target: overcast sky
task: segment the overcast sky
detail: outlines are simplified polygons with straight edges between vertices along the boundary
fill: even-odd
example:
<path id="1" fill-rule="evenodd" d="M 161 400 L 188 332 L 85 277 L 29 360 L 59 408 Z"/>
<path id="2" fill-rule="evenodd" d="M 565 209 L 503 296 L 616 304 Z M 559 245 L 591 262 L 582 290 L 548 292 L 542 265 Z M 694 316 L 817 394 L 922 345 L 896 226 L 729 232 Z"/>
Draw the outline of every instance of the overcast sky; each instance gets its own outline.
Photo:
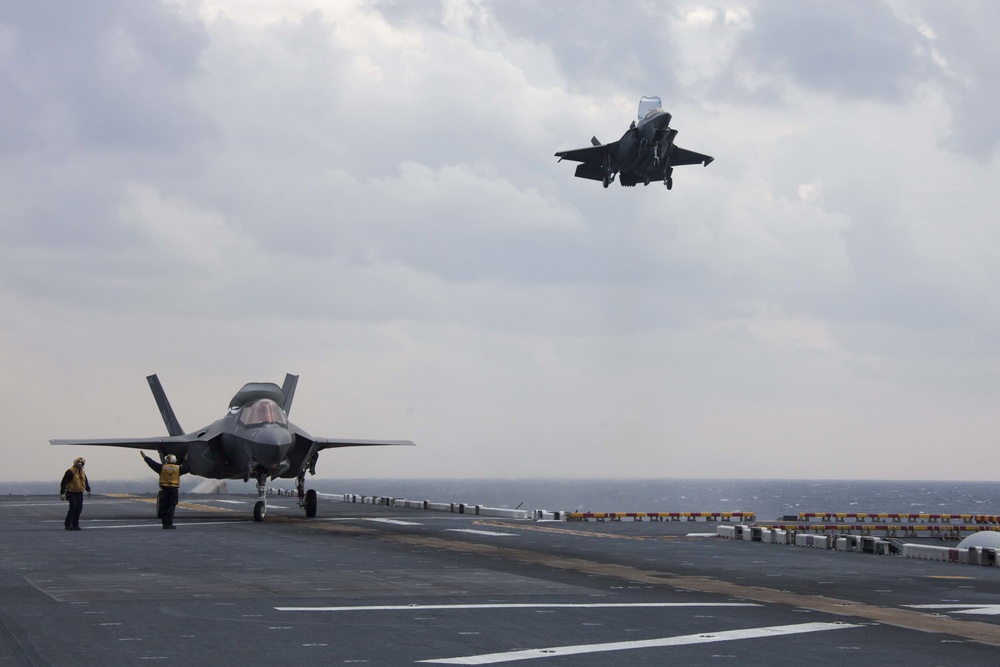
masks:
<path id="1" fill-rule="evenodd" d="M 148 477 L 133 449 L 51 447 L 48 438 L 158 436 L 166 432 L 143 376 L 158 373 L 183 427 L 192 430 L 219 419 L 242 384 L 301 374 L 291 418 L 315 436 L 414 439 L 420 446 L 324 452 L 317 467 L 320 477 L 671 477 L 989 479 L 996 477 L 1000 363 L 1000 118 L 1000 5 L 994 2 L 615 2 L 221 0 L 56 2 L 17 0 L 0 4 L 0 394 L 4 410 L 1 480 L 57 479 L 75 456 L 85 455 L 93 479 Z M 709 167 L 680 167 L 669 192 L 660 184 L 627 189 L 572 177 L 575 163 L 558 163 L 553 152 L 620 138 L 644 94 L 661 96 L 682 146 L 717 158 Z"/>

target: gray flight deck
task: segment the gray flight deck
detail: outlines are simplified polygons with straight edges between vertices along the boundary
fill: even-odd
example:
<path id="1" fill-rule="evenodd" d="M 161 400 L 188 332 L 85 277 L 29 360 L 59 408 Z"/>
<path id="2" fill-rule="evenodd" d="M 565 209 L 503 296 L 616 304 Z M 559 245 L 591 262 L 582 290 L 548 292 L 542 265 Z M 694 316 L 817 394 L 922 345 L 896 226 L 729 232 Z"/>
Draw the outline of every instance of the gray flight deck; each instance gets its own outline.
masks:
<path id="1" fill-rule="evenodd" d="M 183 496 L 174 532 L 160 529 L 150 498 L 101 496 L 85 501 L 81 532 L 62 530 L 66 505 L 53 496 L 7 496 L 0 499 L 0 665 L 107 665 L 470 664 L 508 664 L 530 659 L 541 665 L 768 665 L 811 664 L 991 665 L 1000 653 L 1000 568 L 801 548 L 709 537 L 716 526 L 702 522 L 549 522 L 492 518 L 320 500 L 318 518 L 305 519 L 292 498 L 272 498 L 263 524 L 252 521 L 254 496 Z M 919 610 L 913 605 L 954 605 Z"/>

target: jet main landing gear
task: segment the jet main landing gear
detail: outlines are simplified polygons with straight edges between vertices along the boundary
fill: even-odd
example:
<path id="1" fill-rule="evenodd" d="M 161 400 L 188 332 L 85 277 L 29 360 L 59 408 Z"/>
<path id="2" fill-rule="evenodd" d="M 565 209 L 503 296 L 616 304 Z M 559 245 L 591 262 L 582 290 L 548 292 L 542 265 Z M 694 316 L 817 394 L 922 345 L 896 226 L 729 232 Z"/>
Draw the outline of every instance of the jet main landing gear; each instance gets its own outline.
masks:
<path id="1" fill-rule="evenodd" d="M 614 182 L 615 178 L 617 172 L 612 167 L 612 163 L 610 155 L 605 157 L 603 165 L 603 187 L 608 188 L 610 184 Z"/>
<path id="2" fill-rule="evenodd" d="M 305 510 L 307 518 L 315 518 L 317 511 L 317 491 L 311 489 L 306 492 L 305 499 Z"/>
<path id="3" fill-rule="evenodd" d="M 315 518 L 317 511 L 317 494 L 315 490 L 311 489 L 307 491 L 304 490 L 304 479 L 305 473 L 304 471 L 296 478 L 296 484 L 299 506 L 304 508 L 307 518 Z"/>

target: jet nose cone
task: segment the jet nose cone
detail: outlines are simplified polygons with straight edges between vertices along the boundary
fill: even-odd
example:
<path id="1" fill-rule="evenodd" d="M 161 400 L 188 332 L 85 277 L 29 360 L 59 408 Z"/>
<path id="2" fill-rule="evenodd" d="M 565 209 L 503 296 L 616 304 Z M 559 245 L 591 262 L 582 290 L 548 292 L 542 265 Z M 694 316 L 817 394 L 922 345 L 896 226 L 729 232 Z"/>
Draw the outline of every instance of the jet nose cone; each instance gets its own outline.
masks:
<path id="1" fill-rule="evenodd" d="M 671 114 L 666 112 L 662 112 L 653 119 L 654 126 L 660 129 L 665 129 L 669 127 L 671 120 Z"/>
<path id="2" fill-rule="evenodd" d="M 253 442 L 263 445 L 269 445 L 275 447 L 285 447 L 291 445 L 294 440 L 293 436 L 287 429 L 280 427 L 263 427 L 255 430 L 252 438 Z"/>
<path id="3" fill-rule="evenodd" d="M 287 455 L 288 451 L 294 443 L 294 435 L 284 428 L 276 426 L 253 429 L 250 433 L 244 433 L 243 439 L 246 444 L 248 454 L 257 465 L 266 469 L 271 469 L 280 465 Z"/>

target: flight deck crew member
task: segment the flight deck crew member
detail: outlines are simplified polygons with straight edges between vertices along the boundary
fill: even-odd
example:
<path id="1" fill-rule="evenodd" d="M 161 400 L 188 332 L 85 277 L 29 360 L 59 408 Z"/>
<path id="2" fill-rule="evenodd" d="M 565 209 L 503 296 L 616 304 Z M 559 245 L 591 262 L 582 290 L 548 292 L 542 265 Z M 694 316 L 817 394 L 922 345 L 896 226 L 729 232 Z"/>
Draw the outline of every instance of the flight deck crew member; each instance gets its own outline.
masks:
<path id="1" fill-rule="evenodd" d="M 79 524 L 83 503 L 83 494 L 85 490 L 90 498 L 91 490 L 87 476 L 84 471 L 85 461 L 84 457 L 77 457 L 74 461 L 72 467 L 65 472 L 60 485 L 60 499 L 69 501 L 69 507 L 64 524 L 65 530 L 82 530 Z"/>
<path id="2" fill-rule="evenodd" d="M 172 454 L 165 455 L 164 463 L 159 463 L 146 456 L 144 452 L 140 451 L 141 456 L 150 468 L 159 474 L 160 497 L 159 508 L 163 529 L 174 529 L 173 520 L 175 508 L 178 502 L 178 492 L 180 481 L 180 476 L 189 472 L 189 466 L 186 460 L 178 465 L 176 456 Z"/>

